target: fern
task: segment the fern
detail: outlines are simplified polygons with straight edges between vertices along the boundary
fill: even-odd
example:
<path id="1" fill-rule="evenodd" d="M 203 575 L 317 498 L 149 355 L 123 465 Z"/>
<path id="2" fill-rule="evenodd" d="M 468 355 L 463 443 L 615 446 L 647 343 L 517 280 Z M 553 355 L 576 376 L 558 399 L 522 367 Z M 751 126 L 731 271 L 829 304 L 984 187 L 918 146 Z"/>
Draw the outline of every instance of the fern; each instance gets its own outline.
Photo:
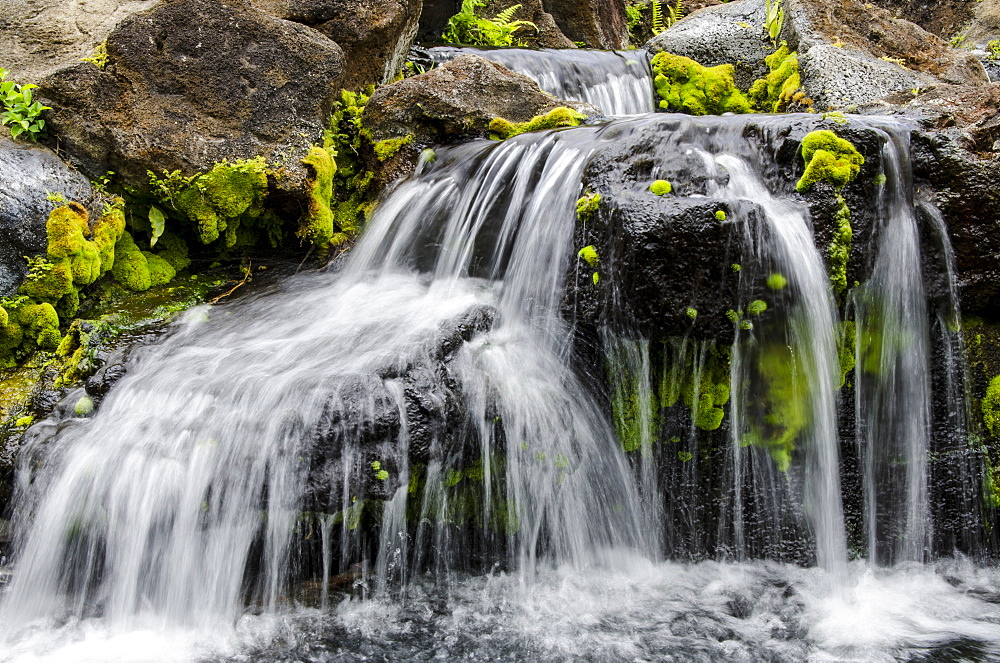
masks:
<path id="1" fill-rule="evenodd" d="M 492 19 L 481 17 L 476 12 L 486 4 L 481 0 L 463 0 L 460 12 L 450 18 L 442 38 L 446 43 L 493 47 L 504 47 L 525 44 L 514 36 L 517 31 L 525 27 L 536 29 L 535 23 L 524 20 L 514 20 L 514 16 L 522 5 L 518 4 L 501 11 Z"/>
<path id="2" fill-rule="evenodd" d="M 650 5 L 652 18 L 651 21 L 651 30 L 654 35 L 658 35 L 666 29 L 666 27 L 663 23 L 663 19 L 662 8 L 660 0 L 651 0 Z"/>

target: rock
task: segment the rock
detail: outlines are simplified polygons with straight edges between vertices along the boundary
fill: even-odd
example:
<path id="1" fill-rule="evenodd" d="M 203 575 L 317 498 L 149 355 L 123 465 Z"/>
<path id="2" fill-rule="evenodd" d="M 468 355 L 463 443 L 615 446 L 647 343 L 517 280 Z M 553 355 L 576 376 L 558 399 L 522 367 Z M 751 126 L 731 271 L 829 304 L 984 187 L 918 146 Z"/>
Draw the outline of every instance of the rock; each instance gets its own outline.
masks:
<path id="1" fill-rule="evenodd" d="M 947 40 L 951 39 L 972 17 L 977 8 L 994 0 L 871 0 L 873 4 L 890 12 L 894 17 L 906 19 Z"/>
<path id="2" fill-rule="evenodd" d="M 382 85 L 394 79 L 402 68 L 408 51 L 416 37 L 422 4 L 421 0 L 251 0 L 254 6 L 277 17 L 313 27 L 340 45 L 347 63 L 340 85 L 346 89 L 359 90 L 370 84 Z"/>
<path id="3" fill-rule="evenodd" d="M 574 42 L 582 42 L 590 48 L 611 49 L 625 48 L 629 41 L 628 29 L 623 0 L 542 0 L 543 8 L 552 15 L 564 35 Z"/>
<path id="4" fill-rule="evenodd" d="M 0 296 L 12 295 L 27 272 L 26 258 L 45 253 L 47 245 L 46 221 L 55 204 L 46 199 L 47 193 L 60 194 L 68 201 L 76 201 L 91 208 L 92 215 L 99 211 L 90 182 L 78 172 L 67 165 L 47 148 L 0 137 L 0 213 Z"/>
<path id="5" fill-rule="evenodd" d="M 962 45 L 966 42 L 971 42 L 981 47 L 991 40 L 1000 39 L 1000 0 L 978 0 L 973 4 L 974 10 L 973 15 L 969 23 L 964 26 L 963 30 L 957 33 L 960 37 L 964 37 Z"/>
<path id="6" fill-rule="evenodd" d="M 955 84 L 981 84 L 989 81 L 980 63 L 970 54 L 952 48 L 948 43 L 905 20 L 895 19 L 887 11 L 866 5 L 858 0 L 786 0 L 784 25 L 781 35 L 800 55 L 800 67 L 806 94 L 816 102 L 819 109 L 843 109 L 873 101 L 890 93 L 933 85 L 942 81 Z"/>
<path id="7" fill-rule="evenodd" d="M 10 72 L 10 77 L 22 83 L 35 82 L 61 68 L 78 63 L 82 58 L 91 56 L 96 48 L 122 19 L 154 6 L 157 0 L 79 0 L 75 2 L 60 2 L 56 0 L 0 0 L 0 64 Z"/>
<path id="8" fill-rule="evenodd" d="M 737 84 L 745 91 L 755 79 L 761 78 L 768 72 L 762 60 L 774 50 L 768 39 L 765 27 L 765 0 L 744 0 L 709 7 L 692 13 L 649 41 L 644 48 L 652 55 L 664 51 L 692 59 L 705 66 L 711 67 L 729 63 L 735 66 Z"/>
<path id="9" fill-rule="evenodd" d="M 598 114 L 597 110 L 587 104 L 562 100 L 541 91 L 536 83 L 527 77 L 513 72 L 498 64 L 474 55 L 463 55 L 426 73 L 400 81 L 376 90 L 366 107 L 362 122 L 376 141 L 415 135 L 414 145 L 454 142 L 488 135 L 489 123 L 498 116 L 514 122 L 523 122 L 559 106 L 566 106 L 590 114 Z"/>
<path id="10" fill-rule="evenodd" d="M 123 21 L 107 38 L 109 64 L 104 72 L 88 62 L 66 68 L 41 81 L 40 97 L 52 108 L 47 117 L 54 142 L 84 172 L 93 177 L 111 169 L 129 185 L 143 187 L 148 183 L 147 170 L 158 172 L 180 169 L 185 174 L 207 170 L 222 159 L 250 158 L 259 155 L 289 164 L 281 185 L 293 188 L 306 177 L 298 158 L 310 143 L 319 142 L 338 91 L 343 59 L 341 48 L 312 28 L 273 17 L 248 7 L 223 4 L 214 0 L 169 0 Z"/>

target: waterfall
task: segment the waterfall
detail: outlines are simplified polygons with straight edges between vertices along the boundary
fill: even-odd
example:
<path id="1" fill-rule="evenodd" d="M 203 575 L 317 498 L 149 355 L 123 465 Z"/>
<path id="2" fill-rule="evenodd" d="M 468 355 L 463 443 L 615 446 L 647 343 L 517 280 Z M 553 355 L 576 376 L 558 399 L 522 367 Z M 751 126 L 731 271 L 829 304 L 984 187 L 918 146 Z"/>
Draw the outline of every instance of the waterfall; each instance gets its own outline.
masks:
<path id="1" fill-rule="evenodd" d="M 563 99 L 590 103 L 610 116 L 630 115 L 653 112 L 656 106 L 653 96 L 652 80 L 646 52 L 642 50 L 618 51 L 601 51 L 581 49 L 487 49 L 447 47 L 426 49 L 432 61 L 437 64 L 449 61 L 461 55 L 472 54 L 488 59 L 534 80 L 542 90 Z"/>

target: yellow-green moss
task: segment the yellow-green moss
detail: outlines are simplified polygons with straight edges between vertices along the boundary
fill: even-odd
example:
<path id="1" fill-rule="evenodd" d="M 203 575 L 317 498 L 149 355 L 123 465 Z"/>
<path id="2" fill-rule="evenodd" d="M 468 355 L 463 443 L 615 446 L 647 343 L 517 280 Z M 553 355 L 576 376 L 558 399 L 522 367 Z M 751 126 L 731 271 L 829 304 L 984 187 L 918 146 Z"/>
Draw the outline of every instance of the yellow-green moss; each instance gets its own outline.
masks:
<path id="1" fill-rule="evenodd" d="M 773 290 L 779 291 L 784 289 L 787 285 L 788 282 L 786 277 L 780 273 L 772 273 L 767 277 L 766 282 L 767 287 Z"/>
<path id="2" fill-rule="evenodd" d="M 309 203 L 307 213 L 299 230 L 298 235 L 311 241 L 314 245 L 321 246 L 328 244 L 333 234 L 334 222 L 331 201 L 333 194 L 333 179 L 337 169 L 336 161 L 327 150 L 321 147 L 313 146 L 301 162 L 310 167 L 310 176 L 307 183 L 309 194 Z"/>
<path id="3" fill-rule="evenodd" d="M 851 143 L 828 130 L 818 130 L 807 134 L 802 142 L 802 154 L 805 165 L 805 171 L 796 185 L 796 189 L 801 192 L 808 191 L 815 182 L 822 181 L 827 182 L 840 189 L 853 180 L 858 174 L 864 162 L 864 158 Z"/>
<path id="4" fill-rule="evenodd" d="M 754 107 L 763 112 L 777 113 L 782 112 L 792 103 L 804 100 L 805 96 L 802 90 L 797 53 L 788 49 L 784 43 L 778 50 L 765 58 L 765 62 L 769 69 L 768 75 L 763 79 L 759 79 L 751 86 L 748 95 Z"/>
<path id="5" fill-rule="evenodd" d="M 750 315 L 757 316 L 761 314 L 767 310 L 767 303 L 762 300 L 753 300 L 747 307 L 747 313 Z"/>
<path id="6" fill-rule="evenodd" d="M 490 138 L 498 140 L 504 140 L 523 133 L 557 128 L 579 126 L 587 117 L 584 113 L 565 107 L 557 107 L 545 114 L 536 116 L 526 122 L 511 122 L 503 118 L 494 118 L 489 125 Z"/>
<path id="7" fill-rule="evenodd" d="M 851 214 L 845 199 L 838 194 L 838 207 L 833 220 L 833 238 L 829 246 L 829 265 L 830 279 L 834 292 L 839 294 L 847 290 L 847 266 L 849 261 L 853 232 L 851 224 Z"/>
<path id="8" fill-rule="evenodd" d="M 589 265 L 595 268 L 599 265 L 599 257 L 595 247 L 592 245 L 584 247 L 578 252 L 578 256 L 582 259 Z"/>
<path id="9" fill-rule="evenodd" d="M 703 360 L 698 366 L 693 357 L 688 356 L 684 363 L 674 362 L 663 372 L 660 379 L 659 400 L 663 408 L 672 407 L 680 400 L 690 411 L 695 426 L 699 429 L 709 431 L 718 429 L 723 421 L 725 413 L 723 406 L 728 403 L 730 396 L 730 381 L 728 356 L 714 347 L 708 347 L 705 352 Z"/>
<path id="10" fill-rule="evenodd" d="M 719 210 L 715 212 L 715 218 L 719 221 L 724 221 L 727 219 L 727 215 L 725 211 L 721 210 Z"/>
<path id="11" fill-rule="evenodd" d="M 147 290 L 151 287 L 151 278 L 149 266 L 146 255 L 139 249 L 130 233 L 124 232 L 115 247 L 116 258 L 112 270 L 112 274 L 116 281 L 133 291 L 140 292 Z"/>
<path id="12" fill-rule="evenodd" d="M 576 213 L 578 219 L 582 221 L 586 221 L 592 218 L 597 211 L 602 197 L 599 193 L 588 192 L 577 200 Z"/>
<path id="13" fill-rule="evenodd" d="M 658 196 L 661 196 L 672 192 L 672 187 L 671 183 L 665 180 L 656 180 L 649 185 L 649 191 Z"/>
<path id="14" fill-rule="evenodd" d="M 986 393 L 981 402 L 981 411 L 984 424 L 991 435 L 1000 435 L 1000 374 L 990 380 Z"/>
<path id="15" fill-rule="evenodd" d="M 758 403 L 763 416 L 748 418 L 750 428 L 741 442 L 745 445 L 753 445 L 767 450 L 780 471 L 785 471 L 789 468 L 799 435 L 808 425 L 811 419 L 811 406 L 809 390 L 797 355 L 786 344 L 772 343 L 762 348 L 755 364 L 759 384 Z"/>
<path id="16" fill-rule="evenodd" d="M 374 143 L 373 147 L 375 155 L 380 162 L 385 162 L 397 154 L 401 148 L 413 142 L 414 137 L 411 133 L 402 137 L 383 140 Z"/>
<path id="17" fill-rule="evenodd" d="M 838 388 L 843 387 L 846 382 L 846 376 L 855 368 L 856 362 L 856 326 L 855 322 L 849 320 L 838 323 L 835 332 L 838 350 L 838 358 L 840 369 L 840 378 Z"/>
<path id="18" fill-rule="evenodd" d="M 736 86 L 733 66 L 728 64 L 711 67 L 705 67 L 695 61 L 685 57 L 662 52 L 654 57 L 651 62 L 656 90 L 661 99 L 660 107 L 667 110 L 695 115 L 720 114 L 727 112 L 750 113 L 752 109 L 746 97 Z"/>

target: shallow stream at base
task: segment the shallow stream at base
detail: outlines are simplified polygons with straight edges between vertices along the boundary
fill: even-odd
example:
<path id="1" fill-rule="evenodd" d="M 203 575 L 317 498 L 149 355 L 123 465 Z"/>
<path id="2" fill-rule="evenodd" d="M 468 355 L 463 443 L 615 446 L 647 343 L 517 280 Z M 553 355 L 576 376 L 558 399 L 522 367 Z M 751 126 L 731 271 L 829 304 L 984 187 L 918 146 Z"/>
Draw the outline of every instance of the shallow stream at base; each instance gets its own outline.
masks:
<path id="1" fill-rule="evenodd" d="M 189 661 L 216 662 L 310 661 L 706 661 L 841 661 L 1000 661 L 1000 570 L 978 567 L 965 560 L 940 561 L 936 566 L 902 565 L 888 571 L 853 562 L 844 588 L 831 592 L 823 570 L 771 563 L 659 563 L 619 555 L 609 566 L 579 570 L 547 567 L 529 587 L 515 575 L 453 576 L 447 584 L 416 577 L 404 595 L 364 598 L 364 579 L 338 599 L 332 595 L 328 611 L 289 605 L 269 616 L 245 615 L 234 624 L 216 624 L 181 632 L 159 629 L 154 619 L 147 628 L 110 633 L 99 620 L 75 621 L 23 640 L 12 650 L 0 651 L 0 658 L 13 663 Z"/>

